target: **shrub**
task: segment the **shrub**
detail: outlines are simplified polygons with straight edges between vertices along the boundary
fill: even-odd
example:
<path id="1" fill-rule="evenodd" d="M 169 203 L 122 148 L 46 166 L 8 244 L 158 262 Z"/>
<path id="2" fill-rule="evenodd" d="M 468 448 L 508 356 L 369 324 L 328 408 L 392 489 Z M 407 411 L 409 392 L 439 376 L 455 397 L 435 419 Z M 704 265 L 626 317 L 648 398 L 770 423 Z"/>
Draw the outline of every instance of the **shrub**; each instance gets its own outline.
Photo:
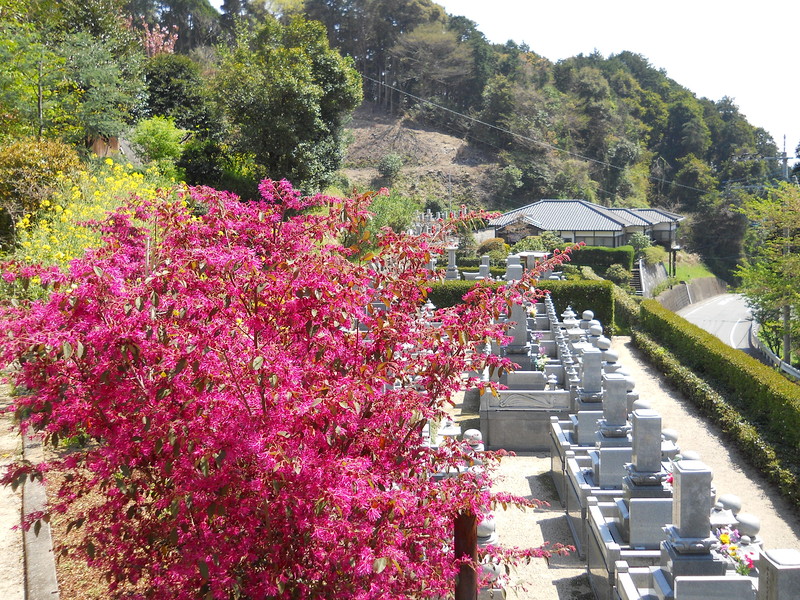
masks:
<path id="1" fill-rule="evenodd" d="M 499 250 L 492 250 L 487 253 L 490 258 L 490 264 L 495 266 L 499 266 L 504 265 L 507 258 L 509 254 L 508 250 L 508 246 L 506 246 L 505 249 Z"/>
<path id="2" fill-rule="evenodd" d="M 9 246 L 14 239 L 16 222 L 27 215 L 28 221 L 34 221 L 37 217 L 39 210 L 49 206 L 49 197 L 65 178 L 71 177 L 81 166 L 78 154 L 72 146 L 52 140 L 37 140 L 33 138 L 24 138 L 0 147 L 0 240 Z"/>
<path id="3" fill-rule="evenodd" d="M 627 270 L 620 264 L 611 264 L 605 272 L 605 278 L 620 286 L 628 285 L 632 276 L 631 271 Z"/>
<path id="4" fill-rule="evenodd" d="M 146 200 L 156 199 L 158 187 L 164 186 L 166 182 L 151 171 L 144 174 L 134 170 L 132 166 L 115 163 L 110 157 L 91 169 L 78 171 L 72 180 L 58 179 L 59 186 L 55 188 L 36 219 L 24 217 L 18 221 L 18 245 L 13 257 L 22 262 L 58 266 L 65 270 L 71 260 L 82 256 L 87 248 L 97 246 L 101 240 L 99 231 L 86 223 L 104 220 L 109 212 L 115 210 L 133 196 Z"/>
<path id="5" fill-rule="evenodd" d="M 378 165 L 378 170 L 381 176 L 390 181 L 392 181 L 400 174 L 404 161 L 402 156 L 394 153 L 390 153 L 381 158 Z"/>
<path id="6" fill-rule="evenodd" d="M 609 331 L 613 331 L 615 314 L 613 290 L 614 286 L 610 281 L 575 281 L 549 280 L 540 282 L 540 288 L 549 291 L 554 303 L 559 311 L 565 310 L 567 306 L 571 306 L 578 314 L 587 309 L 593 311 L 597 319 L 601 321 Z M 476 286 L 482 287 L 487 286 L 494 288 L 505 285 L 505 282 L 497 281 L 485 283 L 478 283 L 471 281 L 454 280 L 432 283 L 429 295 L 431 302 L 438 307 L 448 307 L 460 304 L 464 295 Z"/>
<path id="7" fill-rule="evenodd" d="M 655 265 L 666 262 L 668 259 L 668 252 L 660 245 L 646 247 L 642 252 L 642 256 L 646 265 Z"/>
<path id="8" fill-rule="evenodd" d="M 445 241 L 390 235 L 366 264 L 352 259 L 352 249 L 332 243 L 342 231 L 358 230 L 370 199 L 303 198 L 287 184 L 263 181 L 260 202 L 248 202 L 207 188 L 186 190 L 193 200 L 133 201 L 103 223 L 105 244 L 71 263 L 68 275 L 32 268 L 23 273 L 3 272 L 3 280 L 34 276 L 45 277 L 59 288 L 47 301 L 0 305 L 0 365 L 17 364 L 16 381 L 38 393 L 14 398 L 26 428 L 43 433 L 46 444 L 84 434 L 96 441 L 83 450 L 39 464 L 22 462 L 11 467 L 2 480 L 15 486 L 58 467 L 67 473 L 51 511 L 76 511 L 67 528 L 80 527 L 83 537 L 74 551 L 108 575 L 109 596 L 127 595 L 117 587 L 136 583 L 148 598 L 362 598 L 446 596 L 461 565 L 449 540 L 457 516 L 487 509 L 495 502 L 531 505 L 525 500 L 489 492 L 497 458 L 485 453 L 482 468 L 443 480 L 435 475 L 470 463 L 463 446 L 453 441 L 440 448 L 427 448 L 420 433 L 427 421 L 440 419 L 465 370 L 508 366 L 508 361 L 477 351 L 487 339 L 499 339 L 502 326 L 491 324 L 491 316 L 521 291 L 508 285 L 496 293 L 475 294 L 472 302 L 437 312 L 438 326 L 421 318 L 429 244 Z M 535 550 L 499 552 L 519 559 L 545 553 Z M 193 214 L 190 204 L 206 205 L 206 215 Z M 34 512 L 25 522 L 35 527 L 42 514 Z M 92 504 L 75 503 L 91 490 Z M 468 559 L 464 569 L 479 568 Z"/>
<path id="9" fill-rule="evenodd" d="M 164 174 L 173 174 L 176 163 L 183 152 L 183 141 L 189 131 L 177 127 L 173 118 L 156 116 L 151 118 L 140 121 L 136 126 L 131 134 L 131 141 L 134 147 L 145 160 L 155 164 Z"/>
<path id="10" fill-rule="evenodd" d="M 479 244 L 476 253 L 480 256 L 488 254 L 492 251 L 508 253 L 508 246 L 502 238 L 490 238 Z"/>
<path id="11" fill-rule="evenodd" d="M 552 251 L 556 248 L 562 248 L 564 244 L 563 240 L 552 232 L 546 231 L 541 234 L 536 236 L 529 236 L 514 244 L 510 249 L 510 253 L 514 254 L 525 251 Z"/>
<path id="12" fill-rule="evenodd" d="M 641 257 L 644 249 L 649 247 L 653 244 L 651 239 L 648 235 L 638 232 L 631 235 L 629 243 L 633 248 L 637 258 Z"/>
<path id="13" fill-rule="evenodd" d="M 459 268 L 474 269 L 479 267 L 481 263 L 481 257 L 457 256 L 457 263 Z"/>
<path id="14" fill-rule="evenodd" d="M 623 246 L 616 248 L 612 248 L 597 246 L 585 246 L 574 251 L 571 259 L 573 264 L 592 267 L 598 273 L 602 273 L 613 264 L 620 264 L 628 270 L 633 270 L 634 254 L 634 249 L 630 246 Z"/>
<path id="15" fill-rule="evenodd" d="M 638 325 L 640 311 L 637 297 L 633 296 L 624 289 L 618 286 L 614 286 L 613 294 L 615 313 L 615 324 L 619 332 L 630 332 L 632 328 Z"/>
<path id="16" fill-rule="evenodd" d="M 585 310 L 590 310 L 594 312 L 595 318 L 601 321 L 607 333 L 612 333 L 616 330 L 615 320 L 614 285 L 608 281 L 588 281 L 584 280 L 576 281 L 553 280 L 539 282 L 542 288 L 550 291 L 551 297 L 559 312 L 563 312 L 570 305 L 576 313 L 580 314 Z"/>
<path id="17" fill-rule="evenodd" d="M 223 165 L 226 157 L 223 149 L 217 141 L 201 138 L 194 138 L 187 142 L 180 157 L 176 162 L 177 166 L 184 171 L 186 182 L 191 185 L 205 185 L 229 190 L 232 188 L 220 186 L 224 175 Z"/>

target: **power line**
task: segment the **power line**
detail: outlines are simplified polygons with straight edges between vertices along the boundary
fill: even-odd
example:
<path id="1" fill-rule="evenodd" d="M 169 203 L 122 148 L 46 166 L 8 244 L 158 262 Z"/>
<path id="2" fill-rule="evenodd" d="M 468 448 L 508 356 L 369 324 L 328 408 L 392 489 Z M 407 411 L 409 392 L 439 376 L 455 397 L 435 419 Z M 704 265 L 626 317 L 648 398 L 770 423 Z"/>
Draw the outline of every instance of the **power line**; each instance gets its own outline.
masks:
<path id="1" fill-rule="evenodd" d="M 552 144 L 523 135 L 502 127 L 494 125 L 423 98 L 384 82 L 382 82 L 362 73 L 362 78 L 411 98 L 419 102 L 455 115 L 472 122 L 509 135 L 514 137 L 572 157 L 620 171 L 624 171 L 624 168 L 610 163 L 560 148 Z M 710 193 L 708 191 L 650 175 L 648 179 L 662 184 L 666 183 L 673 186 L 697 192 L 704 195 Z"/>

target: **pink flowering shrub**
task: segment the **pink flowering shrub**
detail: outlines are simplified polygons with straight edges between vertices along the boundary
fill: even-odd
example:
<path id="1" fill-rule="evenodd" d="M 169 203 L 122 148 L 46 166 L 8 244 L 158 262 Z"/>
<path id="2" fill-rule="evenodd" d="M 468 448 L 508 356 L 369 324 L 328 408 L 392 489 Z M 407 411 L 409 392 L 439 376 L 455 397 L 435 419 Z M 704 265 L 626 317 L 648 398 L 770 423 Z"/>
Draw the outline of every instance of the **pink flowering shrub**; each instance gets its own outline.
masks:
<path id="1" fill-rule="evenodd" d="M 175 46 L 178 40 L 178 27 L 174 24 L 171 29 L 156 24 L 151 27 L 147 22 L 143 16 L 141 19 L 141 29 L 140 38 L 146 55 L 149 59 L 162 53 L 173 54 Z M 133 17 L 128 17 L 127 24 L 128 29 L 134 31 Z"/>
<path id="2" fill-rule="evenodd" d="M 3 363 L 16 365 L 16 383 L 31 392 L 15 399 L 23 428 L 41 431 L 48 442 L 81 434 L 94 442 L 50 464 L 12 466 L 4 477 L 5 484 L 46 475 L 53 468 L 68 473 L 51 510 L 61 513 L 90 490 L 99 491 L 102 500 L 72 521 L 87 534 L 79 552 L 108 574 L 111 595 L 124 583 L 137 583 L 139 598 L 435 598 L 450 592 L 459 564 L 453 557 L 453 518 L 515 499 L 487 491 L 495 459 L 487 455 L 485 469 L 442 480 L 433 475 L 469 460 L 456 444 L 433 450 L 422 445 L 420 432 L 427 419 L 437 417 L 461 384 L 461 372 L 503 362 L 479 352 L 487 338 L 503 338 L 501 326 L 491 324 L 527 286 L 474 290 L 464 305 L 436 312 L 436 326 L 420 316 L 430 274 L 424 267 L 442 240 L 385 233 L 374 255 L 355 260 L 359 247 L 342 247 L 337 241 L 363 225 L 369 199 L 303 198 L 285 182 L 263 181 L 260 202 L 242 203 L 229 194 L 206 188 L 189 189 L 190 198 L 132 202 L 103 223 L 104 244 L 71 263 L 68 274 L 9 265 L 3 270 L 6 286 L 37 276 L 53 290 L 46 301 L 17 301 L 0 306 Z M 506 558 L 542 556 L 546 549 L 506 552 Z M 207 213 L 197 217 L 188 206 L 207 206 Z"/>

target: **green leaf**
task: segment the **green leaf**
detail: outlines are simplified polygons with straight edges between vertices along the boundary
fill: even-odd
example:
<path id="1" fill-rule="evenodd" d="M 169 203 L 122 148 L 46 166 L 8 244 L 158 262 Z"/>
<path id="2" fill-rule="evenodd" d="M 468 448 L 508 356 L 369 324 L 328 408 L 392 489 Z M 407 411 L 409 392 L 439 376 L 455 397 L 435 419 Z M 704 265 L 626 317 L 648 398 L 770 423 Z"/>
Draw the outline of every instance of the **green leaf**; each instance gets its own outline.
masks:
<path id="1" fill-rule="evenodd" d="M 385 570 L 388 563 L 387 557 L 381 557 L 374 560 L 373 564 L 372 569 L 374 573 L 378 574 Z"/>
<path id="2" fill-rule="evenodd" d="M 71 344 L 67 341 L 65 341 L 62 348 L 63 352 L 64 359 L 67 360 L 72 356 L 73 352 L 73 348 Z"/>
<path id="3" fill-rule="evenodd" d="M 256 356 L 258 357 L 253 358 L 250 365 L 253 370 L 255 371 L 259 370 L 262 366 L 264 362 L 264 357 L 260 356 Z"/>
<path id="4" fill-rule="evenodd" d="M 204 561 L 200 560 L 198 564 L 199 573 L 204 580 L 209 580 L 209 571 L 208 564 Z"/>
<path id="5" fill-rule="evenodd" d="M 102 277 L 103 275 L 103 270 L 98 266 L 93 266 L 93 270 L 97 277 Z"/>
<path id="6" fill-rule="evenodd" d="M 187 360 L 184 356 L 184 358 L 182 358 L 178 361 L 173 369 L 172 374 L 173 377 L 180 373 L 186 366 L 187 364 Z"/>

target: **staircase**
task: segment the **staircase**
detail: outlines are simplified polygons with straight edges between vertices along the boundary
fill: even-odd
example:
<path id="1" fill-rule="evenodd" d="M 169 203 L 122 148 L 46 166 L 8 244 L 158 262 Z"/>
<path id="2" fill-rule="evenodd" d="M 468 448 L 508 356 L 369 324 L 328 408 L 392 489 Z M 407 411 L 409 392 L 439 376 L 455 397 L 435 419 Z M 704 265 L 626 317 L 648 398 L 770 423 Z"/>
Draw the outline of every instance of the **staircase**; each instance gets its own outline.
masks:
<path id="1" fill-rule="evenodd" d="M 640 268 L 638 262 L 637 263 L 632 272 L 632 276 L 628 284 L 635 290 L 635 296 L 643 296 L 643 287 L 642 285 Z"/>

